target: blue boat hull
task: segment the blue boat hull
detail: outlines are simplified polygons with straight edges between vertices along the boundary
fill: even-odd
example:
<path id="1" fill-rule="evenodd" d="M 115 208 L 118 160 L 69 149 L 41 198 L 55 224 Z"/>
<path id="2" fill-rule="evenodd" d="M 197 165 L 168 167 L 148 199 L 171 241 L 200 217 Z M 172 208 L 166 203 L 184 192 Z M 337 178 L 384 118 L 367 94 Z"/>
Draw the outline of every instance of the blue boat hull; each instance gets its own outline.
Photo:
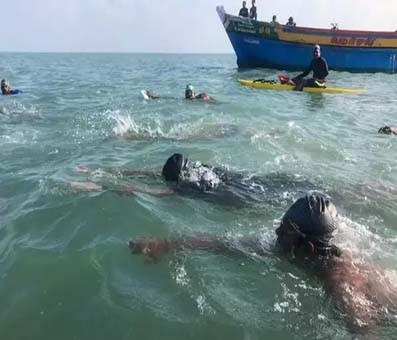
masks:
<path id="1" fill-rule="evenodd" d="M 297 44 L 278 40 L 274 40 L 242 33 L 232 32 L 227 33 L 237 56 L 237 63 L 240 68 L 249 68 L 256 67 L 273 68 L 287 70 L 302 70 L 307 68 L 312 58 L 312 45 L 304 44 Z M 397 53 L 396 49 L 380 48 L 354 48 L 344 47 L 322 46 L 322 55 L 327 60 L 329 67 L 333 70 L 355 72 L 378 72 L 395 73 L 396 67 L 396 57 Z"/>

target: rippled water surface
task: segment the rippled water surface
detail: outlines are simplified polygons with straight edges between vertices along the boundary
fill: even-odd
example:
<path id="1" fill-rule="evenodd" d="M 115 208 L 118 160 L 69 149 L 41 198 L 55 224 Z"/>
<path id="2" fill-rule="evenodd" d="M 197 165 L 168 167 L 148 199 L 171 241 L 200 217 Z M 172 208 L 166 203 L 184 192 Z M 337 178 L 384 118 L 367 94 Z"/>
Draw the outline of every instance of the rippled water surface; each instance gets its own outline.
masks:
<path id="1" fill-rule="evenodd" d="M 144 259 L 130 254 L 127 243 L 130 238 L 146 235 L 165 237 L 169 235 L 203 233 L 235 237 L 256 235 L 269 244 L 274 243 L 274 232 L 283 213 L 298 193 L 286 186 L 276 202 L 236 207 L 190 196 L 155 197 L 144 194 L 121 196 L 111 192 L 76 192 L 67 184 L 71 181 L 92 181 L 114 185 L 129 185 L 154 190 L 167 189 L 162 180 L 136 177 L 127 179 L 99 172 L 89 176 L 74 172 L 76 166 L 160 169 L 171 153 L 181 152 L 196 160 L 250 175 L 263 176 L 270 173 L 286 173 L 306 180 L 333 197 L 343 220 L 337 238 L 338 243 L 391 270 L 397 269 L 396 138 L 378 135 L 378 127 L 396 124 L 396 75 L 377 74 L 367 75 L 331 72 L 329 86 L 364 88 L 368 91 L 361 95 L 319 95 L 303 93 L 262 91 L 240 86 L 237 78 L 276 78 L 278 72 L 273 70 L 237 71 L 233 55 L 25 54 L 0 54 L 0 75 L 25 92 L 21 96 L 0 97 L 0 330 L 4 339 L 241 339 L 349 339 L 343 318 L 316 279 L 288 263 L 273 257 L 260 258 L 250 253 L 233 256 L 200 252 L 187 252 L 166 256 L 158 264 L 146 264 Z M 183 98 L 186 83 L 193 83 L 198 92 L 205 91 L 217 98 L 215 103 L 186 102 Z M 380 338 L 394 338 L 396 330 L 395 322 L 387 322 L 376 330 Z M 140 89 L 150 89 L 165 98 L 146 102 L 140 95 Z"/>

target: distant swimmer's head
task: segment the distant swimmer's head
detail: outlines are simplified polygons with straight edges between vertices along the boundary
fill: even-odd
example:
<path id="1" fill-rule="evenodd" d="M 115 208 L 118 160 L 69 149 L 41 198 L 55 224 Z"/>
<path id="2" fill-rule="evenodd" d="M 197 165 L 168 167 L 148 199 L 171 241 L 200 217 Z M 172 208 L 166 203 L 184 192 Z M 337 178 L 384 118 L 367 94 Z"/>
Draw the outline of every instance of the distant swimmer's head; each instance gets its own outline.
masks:
<path id="1" fill-rule="evenodd" d="M 5 79 L 4 78 L 1 82 L 1 90 L 3 94 L 7 94 L 10 90 L 10 86 L 7 80 Z"/>
<path id="2" fill-rule="evenodd" d="M 314 44 L 313 51 L 313 55 L 315 58 L 319 58 L 321 55 L 321 50 L 320 45 L 316 44 L 315 46 Z"/>
<path id="3" fill-rule="evenodd" d="M 186 87 L 185 92 L 185 99 L 193 99 L 195 98 L 195 94 L 193 85 L 192 84 L 188 84 Z"/>
<path id="4" fill-rule="evenodd" d="M 381 127 L 378 131 L 378 133 L 380 133 L 390 135 L 397 135 L 397 129 L 395 128 L 394 128 L 387 126 L 383 126 L 385 127 Z"/>
<path id="5" fill-rule="evenodd" d="M 333 203 L 323 196 L 319 194 L 311 193 L 297 200 L 288 210 L 283 217 L 280 226 L 276 231 L 278 237 L 277 241 L 284 251 L 296 254 L 326 256 L 330 256 L 334 255 L 339 256 L 341 252 L 338 248 L 331 243 L 334 233 L 338 227 L 337 216 L 337 210 Z"/>

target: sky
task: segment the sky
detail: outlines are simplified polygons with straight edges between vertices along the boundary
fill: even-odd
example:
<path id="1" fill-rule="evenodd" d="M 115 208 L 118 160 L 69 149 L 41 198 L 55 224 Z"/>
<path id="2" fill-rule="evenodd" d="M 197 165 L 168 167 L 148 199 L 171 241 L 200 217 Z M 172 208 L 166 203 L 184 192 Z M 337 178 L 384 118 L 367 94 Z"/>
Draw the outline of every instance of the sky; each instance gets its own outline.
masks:
<path id="1" fill-rule="evenodd" d="M 232 48 L 215 10 L 216 5 L 223 5 L 228 13 L 238 13 L 242 1 L 222 0 L 82 0 L 0 0 L 2 33 L 0 37 L 0 51 L 53 52 L 130 52 L 173 53 L 233 53 Z M 292 15 L 299 26 L 319 27 L 328 28 L 331 22 L 337 22 L 340 28 L 352 29 L 396 31 L 397 27 L 397 0 L 392 0 L 257 0 L 258 20 L 269 21 L 274 13 L 280 23 L 285 23 L 288 17 Z"/>

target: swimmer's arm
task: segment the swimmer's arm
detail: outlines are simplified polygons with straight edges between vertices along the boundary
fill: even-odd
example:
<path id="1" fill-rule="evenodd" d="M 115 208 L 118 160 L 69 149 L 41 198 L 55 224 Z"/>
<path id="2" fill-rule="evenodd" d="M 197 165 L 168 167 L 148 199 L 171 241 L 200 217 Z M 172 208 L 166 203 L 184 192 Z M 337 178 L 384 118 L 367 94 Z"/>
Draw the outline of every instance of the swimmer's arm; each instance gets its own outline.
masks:
<path id="1" fill-rule="evenodd" d="M 362 301 L 360 299 L 367 299 L 365 297 L 361 298 L 358 294 L 361 292 L 355 292 L 354 290 L 346 294 L 346 292 L 340 291 L 335 292 L 332 294 L 338 307 L 343 314 L 345 314 L 347 327 L 354 333 L 366 333 L 370 330 L 373 331 L 376 326 L 376 316 L 373 311 L 369 310 L 368 305 L 370 305 L 370 302 Z M 342 287 L 337 289 L 343 289 Z M 357 300 L 361 301 L 358 303 Z"/>
<path id="2" fill-rule="evenodd" d="M 107 169 L 104 169 L 104 171 L 115 174 L 120 174 L 124 176 L 140 175 L 153 176 L 159 176 L 159 172 L 157 172 L 153 170 L 134 170 L 119 168 L 111 168 Z"/>
<path id="3" fill-rule="evenodd" d="M 153 260 L 158 260 L 163 255 L 173 251 L 185 250 L 194 251 L 205 251 L 224 254 L 227 253 L 234 253 L 238 252 L 237 247 L 232 245 L 230 241 L 224 237 L 220 237 L 204 235 L 199 235 L 195 236 L 185 236 L 166 239 L 150 238 L 140 238 L 134 239 L 129 242 L 129 247 L 132 253 L 136 255 L 143 255 Z M 248 247 L 257 251 L 258 254 L 263 254 L 263 249 L 259 249 L 255 241 L 247 238 L 239 241 L 238 244 L 243 247 Z"/>
<path id="4" fill-rule="evenodd" d="M 175 191 L 171 190 L 161 190 L 157 191 L 145 190 L 140 188 L 129 186 L 125 186 L 125 187 L 114 189 L 109 189 L 107 190 L 116 193 L 120 195 L 133 195 L 136 193 L 141 193 L 150 195 L 156 197 L 161 197 L 175 195 L 176 193 Z"/>
<path id="5" fill-rule="evenodd" d="M 70 182 L 69 185 L 73 188 L 81 191 L 98 192 L 104 191 L 108 191 L 116 193 L 120 195 L 133 195 L 137 193 L 142 193 L 157 197 L 161 197 L 168 196 L 176 194 L 176 192 L 172 190 L 152 191 L 142 189 L 130 186 L 126 186 L 119 188 L 107 188 L 101 185 L 91 182 Z"/>
<path id="6" fill-rule="evenodd" d="M 185 249 L 190 250 L 198 250 L 220 252 L 225 252 L 228 248 L 225 241 L 220 238 L 205 236 L 194 236 L 190 237 L 181 237 L 165 239 L 151 238 L 139 238 L 129 241 L 129 247 L 132 253 L 136 255 L 143 255 L 150 259 L 155 261 L 159 260 L 161 256 L 166 254 L 172 251 L 176 251 Z"/>
<path id="7" fill-rule="evenodd" d="M 334 266 L 327 276 L 325 287 L 335 300 L 336 304 L 346 318 L 348 328 L 355 333 L 365 333 L 369 330 L 375 328 L 377 319 L 373 309 L 369 308 L 372 304 L 367 295 L 365 282 L 365 278 L 363 276 L 352 273 L 351 267 L 344 265 L 342 260 Z"/>
<path id="8" fill-rule="evenodd" d="M 109 173 L 117 175 L 130 176 L 135 175 L 139 175 L 156 176 L 160 174 L 154 170 L 135 170 L 120 168 L 106 168 L 94 169 L 84 166 L 79 166 L 75 168 L 75 172 L 82 173 L 91 174 L 96 171 L 100 170 Z"/>

